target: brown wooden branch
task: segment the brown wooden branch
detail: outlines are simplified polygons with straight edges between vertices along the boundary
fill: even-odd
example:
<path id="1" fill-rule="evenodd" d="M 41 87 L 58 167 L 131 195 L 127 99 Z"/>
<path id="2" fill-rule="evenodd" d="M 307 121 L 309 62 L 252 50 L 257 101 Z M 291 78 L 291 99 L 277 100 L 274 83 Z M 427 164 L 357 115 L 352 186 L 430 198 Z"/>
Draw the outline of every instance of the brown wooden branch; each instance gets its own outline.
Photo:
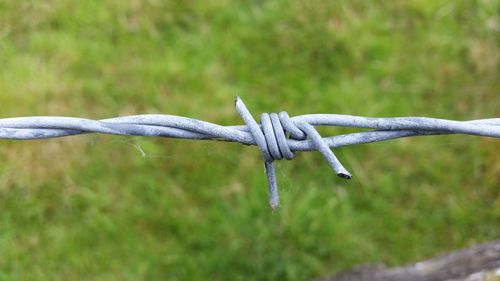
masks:
<path id="1" fill-rule="evenodd" d="M 439 256 L 404 267 L 388 268 L 382 265 L 376 266 L 371 265 L 358 267 L 352 270 L 341 273 L 333 277 L 325 279 L 321 279 L 321 281 L 442 281 L 446 280 L 479 281 L 500 281 L 500 240 L 479 245 L 466 249 Z"/>

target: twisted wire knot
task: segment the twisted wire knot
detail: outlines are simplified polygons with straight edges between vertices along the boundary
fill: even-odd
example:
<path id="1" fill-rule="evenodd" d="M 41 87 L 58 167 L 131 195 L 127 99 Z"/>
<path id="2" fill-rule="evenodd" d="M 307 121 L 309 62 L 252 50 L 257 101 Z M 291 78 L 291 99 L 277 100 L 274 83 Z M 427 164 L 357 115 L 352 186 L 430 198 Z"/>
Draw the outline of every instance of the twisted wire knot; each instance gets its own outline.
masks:
<path id="1" fill-rule="evenodd" d="M 294 152 L 290 147 L 288 142 L 287 133 L 293 140 L 304 140 L 308 138 L 313 142 L 315 146 L 323 155 L 331 167 L 339 177 L 351 180 L 352 176 L 343 166 L 324 140 L 312 125 L 304 121 L 299 122 L 291 120 L 287 112 L 273 113 L 262 113 L 260 117 L 260 126 L 254 119 L 240 98 L 236 97 L 235 104 L 235 108 L 247 126 L 264 159 L 265 169 L 268 183 L 269 199 L 270 206 L 274 209 L 278 206 L 279 200 L 278 189 L 276 179 L 276 175 L 273 163 L 274 160 L 280 160 L 284 158 L 290 161 L 294 156 Z"/>

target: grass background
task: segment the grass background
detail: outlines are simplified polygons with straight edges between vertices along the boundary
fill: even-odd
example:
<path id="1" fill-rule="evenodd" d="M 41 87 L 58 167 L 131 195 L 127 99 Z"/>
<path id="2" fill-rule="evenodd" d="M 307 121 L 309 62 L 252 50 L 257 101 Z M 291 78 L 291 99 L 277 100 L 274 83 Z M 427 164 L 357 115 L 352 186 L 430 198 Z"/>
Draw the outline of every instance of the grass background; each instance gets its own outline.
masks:
<path id="1" fill-rule="evenodd" d="M 281 191 L 281 207 L 273 212 L 267 206 L 266 184 L 258 149 L 235 144 L 165 139 L 89 135 L 50 140 L 30 141 L 0 141 L 0 280 L 303 280 L 331 274 L 361 263 L 382 263 L 399 265 L 451 250 L 500 237 L 500 142 L 495 139 L 464 136 L 421 137 L 337 149 L 338 156 L 355 177 L 350 182 L 336 178 L 318 153 L 299 153 L 295 160 L 276 163 Z M 242 124 L 233 107 L 234 96 L 239 94 L 254 113 L 286 110 L 292 115 L 323 112 L 373 116 L 429 116 L 464 120 L 500 116 L 500 0 L 466 1 L 318 1 L 133 1 L 1 1 L 0 6 L 0 116 L 59 115 L 103 118 L 129 114 L 164 113 L 188 116 L 222 124 Z M 350 130 L 335 128 L 320 131 L 332 135 Z"/>

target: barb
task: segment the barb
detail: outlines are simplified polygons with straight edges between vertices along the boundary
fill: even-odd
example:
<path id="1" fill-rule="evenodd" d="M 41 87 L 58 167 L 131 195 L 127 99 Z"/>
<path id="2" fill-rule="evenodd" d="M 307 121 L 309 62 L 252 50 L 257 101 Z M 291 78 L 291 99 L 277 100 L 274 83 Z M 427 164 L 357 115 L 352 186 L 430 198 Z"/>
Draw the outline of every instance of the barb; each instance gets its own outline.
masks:
<path id="1" fill-rule="evenodd" d="M 347 179 L 353 177 L 343 166 L 331 149 L 351 145 L 368 143 L 419 135 L 464 134 L 500 138 L 500 118 L 460 121 L 423 117 L 408 117 L 374 118 L 346 115 L 330 114 L 313 114 L 290 117 L 286 112 L 260 114 L 260 124 L 256 122 L 240 98 L 236 96 L 235 105 L 236 110 L 246 125 L 224 126 L 191 118 L 171 115 L 138 115 L 99 120 L 69 117 L 21 117 L 0 119 L 0 139 L 12 139 L 23 140 L 52 138 L 91 133 L 137 136 L 162 137 L 203 140 L 215 140 L 235 142 L 258 147 L 264 159 L 269 192 L 269 202 L 272 208 L 276 208 L 279 203 L 278 190 L 273 162 L 284 158 L 289 160 L 294 158 L 294 152 L 318 150 L 339 177 Z M 314 126 L 339 126 L 372 130 L 323 138 L 319 135 Z"/>

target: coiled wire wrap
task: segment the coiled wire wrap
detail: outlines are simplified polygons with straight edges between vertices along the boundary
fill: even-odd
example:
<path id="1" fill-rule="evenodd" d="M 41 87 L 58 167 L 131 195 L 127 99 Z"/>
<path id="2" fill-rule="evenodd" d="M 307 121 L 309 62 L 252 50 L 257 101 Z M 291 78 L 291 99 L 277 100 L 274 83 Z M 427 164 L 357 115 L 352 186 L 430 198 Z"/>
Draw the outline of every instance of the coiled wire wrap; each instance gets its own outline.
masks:
<path id="1" fill-rule="evenodd" d="M 340 178 L 351 179 L 351 174 L 344 168 L 331 149 L 344 146 L 374 142 L 419 135 L 464 134 L 500 138 L 500 118 L 460 121 L 423 117 L 408 117 L 374 118 L 346 115 L 330 114 L 313 114 L 290 117 L 286 112 L 260 114 L 260 124 L 256 122 L 240 98 L 236 96 L 235 105 L 236 110 L 246 125 L 232 126 L 225 126 L 186 117 L 155 114 L 128 116 L 99 120 L 69 117 L 21 117 L 0 119 L 0 139 L 16 139 L 20 140 L 52 138 L 91 133 L 138 136 L 162 137 L 205 140 L 220 140 L 258 146 L 263 157 L 269 192 L 269 201 L 272 208 L 277 208 L 279 201 L 275 171 L 272 161 L 283 159 L 293 159 L 294 152 L 318 150 Z M 357 128 L 372 129 L 368 131 L 322 138 L 313 126 L 341 126 Z"/>

